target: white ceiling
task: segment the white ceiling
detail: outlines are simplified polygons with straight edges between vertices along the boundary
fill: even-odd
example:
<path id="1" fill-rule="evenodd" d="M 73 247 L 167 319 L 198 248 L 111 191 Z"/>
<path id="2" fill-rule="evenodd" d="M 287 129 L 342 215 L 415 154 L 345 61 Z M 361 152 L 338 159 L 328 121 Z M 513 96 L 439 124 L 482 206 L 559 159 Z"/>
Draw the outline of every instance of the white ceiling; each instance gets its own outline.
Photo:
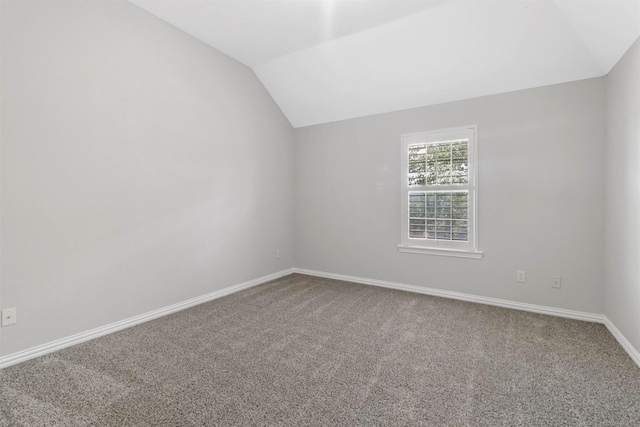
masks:
<path id="1" fill-rule="evenodd" d="M 252 68 L 295 128 L 303 126 L 505 92 L 601 76 L 608 72 L 640 34 L 640 0 L 555 0 L 517 1 L 341 0 L 129 0 L 137 5 Z"/>

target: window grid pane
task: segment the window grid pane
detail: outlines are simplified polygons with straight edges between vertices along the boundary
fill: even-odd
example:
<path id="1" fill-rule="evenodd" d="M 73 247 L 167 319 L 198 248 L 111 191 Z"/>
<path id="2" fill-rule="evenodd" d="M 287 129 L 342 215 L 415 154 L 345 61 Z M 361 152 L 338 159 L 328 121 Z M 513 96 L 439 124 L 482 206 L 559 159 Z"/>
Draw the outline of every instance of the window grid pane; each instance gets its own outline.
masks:
<path id="1" fill-rule="evenodd" d="M 468 184 L 468 140 L 461 140 L 424 144 L 410 145 L 408 148 L 408 186 Z"/>
<path id="2" fill-rule="evenodd" d="M 426 218 L 425 203 L 426 196 L 424 192 L 413 192 L 409 194 L 409 238 L 418 238 L 425 239 Z"/>
<path id="3" fill-rule="evenodd" d="M 468 241 L 469 224 L 468 217 L 468 191 L 434 192 L 418 191 L 420 192 L 409 192 L 409 238 L 416 239 L 457 241 Z"/>
<path id="4" fill-rule="evenodd" d="M 426 163 L 426 155 L 427 147 L 426 144 L 409 146 L 408 175 L 408 186 L 421 185 L 425 185 Z"/>

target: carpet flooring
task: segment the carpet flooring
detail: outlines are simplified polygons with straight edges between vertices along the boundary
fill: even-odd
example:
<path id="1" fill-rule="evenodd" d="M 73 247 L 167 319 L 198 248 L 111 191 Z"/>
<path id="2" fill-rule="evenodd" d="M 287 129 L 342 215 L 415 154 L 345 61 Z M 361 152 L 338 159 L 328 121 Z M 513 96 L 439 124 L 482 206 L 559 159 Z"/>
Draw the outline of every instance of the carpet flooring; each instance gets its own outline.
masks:
<path id="1" fill-rule="evenodd" d="M 296 274 L 5 369 L 0 371 L 0 426 L 209 426 L 213 425 L 344 426 L 640 426 L 640 370 L 602 325 Z"/>

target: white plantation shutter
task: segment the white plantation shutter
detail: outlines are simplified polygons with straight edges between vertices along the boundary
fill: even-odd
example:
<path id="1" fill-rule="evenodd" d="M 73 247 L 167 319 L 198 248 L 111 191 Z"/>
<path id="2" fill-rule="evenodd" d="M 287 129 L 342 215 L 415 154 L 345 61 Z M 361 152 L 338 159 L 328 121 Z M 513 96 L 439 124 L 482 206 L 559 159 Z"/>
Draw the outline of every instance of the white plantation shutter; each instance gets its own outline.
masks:
<path id="1" fill-rule="evenodd" d="M 411 134 L 402 136 L 402 236 L 400 249 L 415 248 L 426 248 L 477 252 L 476 223 L 476 145 L 475 141 L 477 130 L 475 126 Z"/>
<path id="2" fill-rule="evenodd" d="M 423 191 L 415 192 L 410 190 L 409 195 L 409 239 L 435 239 L 440 240 L 463 241 L 467 242 L 469 238 L 468 229 L 468 191 L 429 192 Z"/>

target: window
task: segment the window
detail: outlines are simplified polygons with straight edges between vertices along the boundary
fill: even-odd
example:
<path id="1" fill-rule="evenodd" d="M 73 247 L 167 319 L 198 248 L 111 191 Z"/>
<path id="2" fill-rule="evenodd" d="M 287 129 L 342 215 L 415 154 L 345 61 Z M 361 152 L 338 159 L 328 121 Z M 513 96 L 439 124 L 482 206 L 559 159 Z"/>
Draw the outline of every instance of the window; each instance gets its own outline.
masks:
<path id="1" fill-rule="evenodd" d="M 477 126 L 467 126 L 459 128 L 440 130 L 402 135 L 402 165 L 401 169 L 402 191 L 402 235 L 399 250 L 405 252 L 445 255 L 472 258 L 481 258 L 482 254 L 477 247 L 477 141 Z"/>

